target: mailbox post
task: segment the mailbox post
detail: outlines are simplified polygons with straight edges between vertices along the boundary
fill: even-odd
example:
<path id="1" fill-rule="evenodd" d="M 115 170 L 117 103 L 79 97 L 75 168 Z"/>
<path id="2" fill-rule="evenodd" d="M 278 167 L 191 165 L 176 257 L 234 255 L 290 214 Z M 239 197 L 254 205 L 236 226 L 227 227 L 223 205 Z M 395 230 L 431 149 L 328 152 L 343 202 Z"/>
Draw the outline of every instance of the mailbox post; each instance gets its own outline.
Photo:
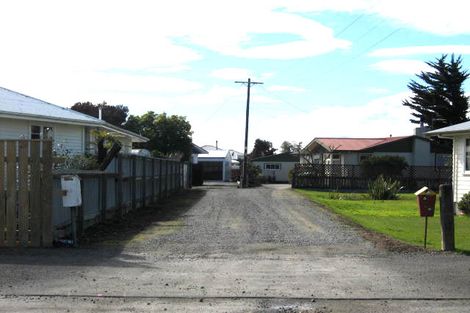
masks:
<path id="1" fill-rule="evenodd" d="M 426 248 L 427 240 L 428 217 L 432 217 L 434 216 L 436 197 L 436 193 L 427 187 L 423 187 L 414 194 L 417 196 L 418 208 L 420 216 L 425 218 L 424 242 L 424 248 Z"/>
<path id="2" fill-rule="evenodd" d="M 73 246 L 77 246 L 77 236 L 76 223 L 77 207 L 82 205 L 81 189 L 80 180 L 79 176 L 75 175 L 62 175 L 61 178 L 61 183 L 62 195 L 63 207 L 69 207 L 71 211 L 71 229 L 73 244 Z"/>

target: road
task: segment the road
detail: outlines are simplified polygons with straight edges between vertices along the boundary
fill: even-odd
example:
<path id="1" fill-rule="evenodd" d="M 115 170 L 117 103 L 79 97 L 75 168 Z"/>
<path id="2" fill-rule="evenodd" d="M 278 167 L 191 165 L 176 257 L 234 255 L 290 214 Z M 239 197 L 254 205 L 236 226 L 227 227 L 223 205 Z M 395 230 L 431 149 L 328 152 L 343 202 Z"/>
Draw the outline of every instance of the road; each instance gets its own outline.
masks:
<path id="1" fill-rule="evenodd" d="M 468 256 L 450 253 L 392 252 L 379 248 L 362 237 L 360 232 L 325 210 L 309 202 L 284 185 L 273 185 L 250 189 L 238 189 L 233 185 L 214 184 L 198 188 L 154 208 L 136 212 L 131 222 L 112 226 L 98 231 L 88 244 L 76 249 L 67 248 L 16 250 L 0 250 L 0 312 L 160 312 L 433 312 L 470 312 L 470 260 Z"/>

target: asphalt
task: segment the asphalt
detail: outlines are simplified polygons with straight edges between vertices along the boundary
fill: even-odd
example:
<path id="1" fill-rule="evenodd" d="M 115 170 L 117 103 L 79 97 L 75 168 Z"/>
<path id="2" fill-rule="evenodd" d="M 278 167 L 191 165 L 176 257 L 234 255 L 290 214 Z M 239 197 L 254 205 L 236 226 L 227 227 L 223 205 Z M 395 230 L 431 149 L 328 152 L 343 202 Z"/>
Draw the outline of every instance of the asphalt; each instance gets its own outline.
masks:
<path id="1" fill-rule="evenodd" d="M 0 312 L 160 312 L 441 312 L 470 312 L 470 260 L 468 256 L 451 253 L 399 252 L 388 251 L 363 238 L 358 230 L 322 208 L 301 197 L 286 185 L 272 185 L 249 189 L 239 189 L 233 184 L 210 184 L 176 196 L 170 201 L 156 207 L 140 211 L 129 217 L 130 222 L 95 229 L 88 242 L 78 249 L 66 248 L 17 250 L 7 249 L 0 250 Z"/>

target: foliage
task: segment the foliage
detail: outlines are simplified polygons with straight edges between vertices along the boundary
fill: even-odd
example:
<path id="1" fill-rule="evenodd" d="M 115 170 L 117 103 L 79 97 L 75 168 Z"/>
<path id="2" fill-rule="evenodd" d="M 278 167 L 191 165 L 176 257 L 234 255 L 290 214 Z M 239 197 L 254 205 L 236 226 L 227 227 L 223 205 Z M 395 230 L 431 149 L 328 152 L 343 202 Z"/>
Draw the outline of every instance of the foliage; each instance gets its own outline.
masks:
<path id="1" fill-rule="evenodd" d="M 464 213 L 466 214 L 470 214 L 470 192 L 469 192 L 465 194 L 464 194 L 461 199 L 458 203 L 458 209 Z"/>
<path id="2" fill-rule="evenodd" d="M 65 150 L 60 147 L 54 153 L 55 164 L 54 169 L 59 170 L 95 170 L 99 168 L 99 165 L 95 156 L 87 154 L 85 155 L 72 155 L 69 150 Z"/>
<path id="3" fill-rule="evenodd" d="M 77 102 L 70 108 L 75 111 L 76 111 L 98 118 L 99 116 L 99 107 L 103 108 L 102 109 L 102 119 L 107 122 L 116 126 L 121 127 L 124 122 L 126 121 L 129 111 L 127 106 L 119 105 L 114 106 L 108 105 L 104 102 L 96 105 L 90 102 Z"/>
<path id="4" fill-rule="evenodd" d="M 328 192 L 305 190 L 296 190 L 300 193 L 306 196 L 313 201 L 329 208 L 334 212 L 358 224 L 367 229 L 382 233 L 386 235 L 413 245 L 422 246 L 423 242 L 424 219 L 419 216 L 417 205 L 416 196 L 412 194 L 400 194 L 400 200 L 387 201 L 363 200 L 331 199 Z M 456 249 L 460 251 L 470 252 L 470 219 L 466 216 L 455 216 L 455 235 Z M 428 219 L 429 226 L 428 231 L 428 247 L 433 249 L 440 250 L 441 238 L 439 216 L 439 210 L 436 210 L 435 217 Z"/>
<path id="5" fill-rule="evenodd" d="M 385 179 L 381 174 L 377 179 L 373 181 L 368 184 L 368 193 L 371 199 L 376 200 L 394 200 L 398 199 L 398 193 L 400 189 L 400 181 L 393 181 L 390 179 Z"/>
<path id="6" fill-rule="evenodd" d="M 256 139 L 254 145 L 254 147 L 252 151 L 249 156 L 251 160 L 252 159 L 260 157 L 265 156 L 273 155 L 274 153 L 277 149 L 275 149 L 270 141 L 268 141 L 260 139 Z"/>
<path id="7" fill-rule="evenodd" d="M 98 163 L 102 162 L 106 156 L 108 152 L 112 147 L 115 144 L 121 145 L 120 141 L 115 137 L 106 131 L 102 130 L 93 130 L 91 133 L 95 139 L 95 143 L 97 147 L 97 159 Z"/>
<path id="8" fill-rule="evenodd" d="M 452 55 L 450 61 L 447 61 L 447 55 L 443 55 L 434 62 L 425 62 L 433 69 L 429 72 L 422 72 L 416 76 L 424 82 L 420 83 L 413 80 L 408 84 L 408 88 L 412 91 L 413 95 L 410 100 L 406 100 L 401 103 L 415 111 L 410 114 L 416 118 L 409 120 L 413 123 L 424 123 L 432 129 L 440 128 L 463 122 L 467 120 L 466 116 L 468 108 L 468 97 L 466 97 L 462 85 L 469 75 L 469 71 L 462 70 L 462 60 L 460 56 L 456 58 Z"/>
<path id="9" fill-rule="evenodd" d="M 252 162 L 247 162 L 247 168 L 248 184 L 250 187 L 254 186 L 258 186 L 262 184 L 263 182 L 263 178 L 261 174 L 262 172 L 260 167 L 251 163 Z"/>
<path id="10" fill-rule="evenodd" d="M 129 130 L 149 138 L 149 142 L 137 144 L 137 148 L 145 148 L 151 151 L 155 156 L 174 157 L 179 157 L 186 161 L 190 158 L 191 154 L 192 136 L 191 126 L 184 116 L 173 115 L 169 116 L 165 113 L 159 114 L 150 111 L 140 116 L 131 115 L 128 119 L 124 127 Z"/>
<path id="11" fill-rule="evenodd" d="M 408 167 L 406 160 L 402 157 L 396 156 L 386 156 L 388 155 L 380 156 L 375 156 L 373 155 L 361 161 L 361 168 L 365 176 L 372 179 L 375 179 L 381 175 L 386 178 L 396 178 L 400 176 L 402 171 Z"/>
<path id="12" fill-rule="evenodd" d="M 299 153 L 302 148 L 301 147 L 302 143 L 300 142 L 298 143 L 294 142 L 284 141 L 281 145 L 280 147 L 281 153 Z"/>

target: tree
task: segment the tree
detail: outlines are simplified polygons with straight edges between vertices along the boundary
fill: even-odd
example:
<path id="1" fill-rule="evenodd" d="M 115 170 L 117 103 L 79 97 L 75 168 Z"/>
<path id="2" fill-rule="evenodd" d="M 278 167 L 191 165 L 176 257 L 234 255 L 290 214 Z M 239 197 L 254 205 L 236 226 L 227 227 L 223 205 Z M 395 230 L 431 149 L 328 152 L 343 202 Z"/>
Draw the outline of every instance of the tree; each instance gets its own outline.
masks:
<path id="1" fill-rule="evenodd" d="M 127 106 L 119 105 L 114 106 L 108 105 L 104 102 L 96 105 L 90 102 L 76 102 L 70 109 L 98 118 L 99 116 L 99 107 L 103 108 L 102 109 L 102 119 L 107 122 L 116 126 L 122 127 L 127 118 L 129 110 Z"/>
<path id="2" fill-rule="evenodd" d="M 280 147 L 281 153 L 292 153 L 294 151 L 294 147 L 292 143 L 287 141 L 284 141 L 281 145 Z"/>
<path id="3" fill-rule="evenodd" d="M 416 118 L 409 120 L 413 123 L 423 123 L 433 129 L 440 128 L 463 122 L 467 120 L 468 100 L 464 93 L 462 86 L 469 75 L 468 71 L 462 69 L 462 60 L 460 56 L 456 58 L 452 55 L 449 62 L 446 61 L 448 55 L 443 55 L 434 62 L 426 62 L 434 71 L 422 72 L 416 76 L 424 82 L 420 83 L 413 80 L 408 84 L 408 88 L 413 92 L 413 96 L 408 100 L 403 101 L 403 105 L 411 108 L 414 112 L 410 113 Z"/>
<path id="4" fill-rule="evenodd" d="M 277 149 L 276 149 L 272 147 L 272 143 L 269 141 L 258 139 L 256 139 L 255 142 L 254 147 L 251 153 L 250 154 L 250 159 L 252 159 L 264 156 L 273 155 L 274 153 Z"/>
<path id="5" fill-rule="evenodd" d="M 281 151 L 281 153 L 298 153 L 301 151 L 301 147 L 302 143 L 300 141 L 299 143 L 293 142 L 284 141 L 281 145 L 280 147 Z"/>
<path id="6" fill-rule="evenodd" d="M 185 117 L 174 115 L 169 116 L 165 113 L 159 114 L 150 111 L 140 116 L 131 115 L 123 127 L 150 139 L 147 143 L 138 144 L 138 147 L 149 149 L 155 156 L 174 157 L 178 157 L 186 161 L 190 159 L 192 144 L 192 133 L 190 124 Z"/>

